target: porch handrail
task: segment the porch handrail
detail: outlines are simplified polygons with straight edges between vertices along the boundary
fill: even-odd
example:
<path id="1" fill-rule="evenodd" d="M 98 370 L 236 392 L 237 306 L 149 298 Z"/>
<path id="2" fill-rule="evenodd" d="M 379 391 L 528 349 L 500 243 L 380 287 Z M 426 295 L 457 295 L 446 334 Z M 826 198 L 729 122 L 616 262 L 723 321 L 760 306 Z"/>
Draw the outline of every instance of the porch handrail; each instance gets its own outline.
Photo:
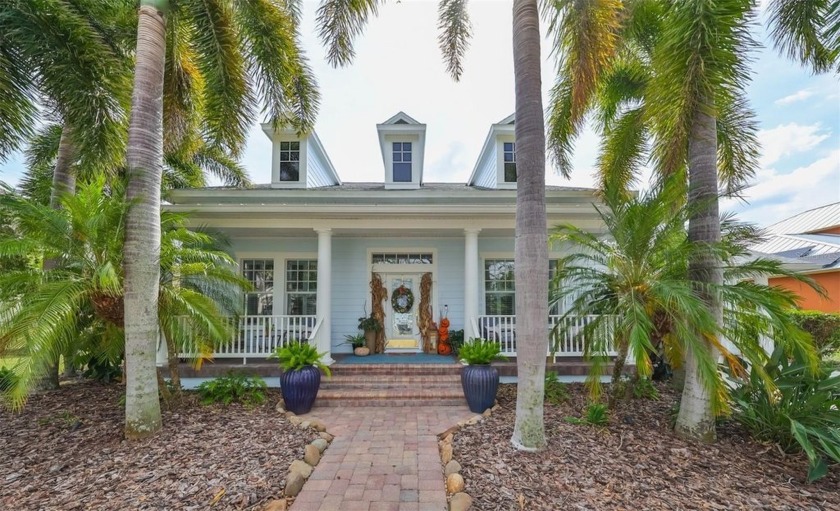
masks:
<path id="1" fill-rule="evenodd" d="M 584 355 L 587 341 L 584 337 L 585 327 L 600 317 L 595 315 L 583 316 L 550 315 L 547 324 L 548 347 L 546 355 L 553 357 L 580 357 Z M 474 329 L 480 337 L 497 341 L 500 345 L 502 356 L 516 356 L 516 315 L 481 315 L 472 320 Z M 610 346 L 608 353 L 612 357 L 617 354 Z M 603 327 L 610 328 L 609 320 Z"/>
<path id="2" fill-rule="evenodd" d="M 318 319 L 306 340 L 308 343 L 313 344 L 316 342 L 317 336 L 323 322 L 323 319 Z"/>

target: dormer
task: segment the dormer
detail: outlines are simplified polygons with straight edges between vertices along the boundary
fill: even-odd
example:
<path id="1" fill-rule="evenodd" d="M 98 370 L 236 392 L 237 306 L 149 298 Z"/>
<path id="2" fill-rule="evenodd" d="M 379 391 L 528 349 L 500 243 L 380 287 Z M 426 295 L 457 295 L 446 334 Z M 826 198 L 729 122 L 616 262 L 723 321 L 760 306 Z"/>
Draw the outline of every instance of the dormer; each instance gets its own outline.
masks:
<path id="1" fill-rule="evenodd" d="M 512 114 L 499 122 L 492 125 L 475 166 L 467 185 L 487 188 L 516 189 L 516 162 L 515 139 L 515 118 Z"/>
<path id="2" fill-rule="evenodd" d="M 271 188 L 315 188 L 327 186 L 340 185 L 341 182 L 320 140 L 315 132 L 301 136 L 294 129 L 279 127 L 275 128 L 272 123 L 265 123 L 261 125 L 264 132 L 272 142 L 271 179 Z"/>
<path id="3" fill-rule="evenodd" d="M 403 112 L 400 112 L 381 124 L 377 124 L 377 128 L 382 154 L 385 173 L 384 184 L 386 189 L 418 189 L 422 183 L 426 125 L 420 123 Z"/>

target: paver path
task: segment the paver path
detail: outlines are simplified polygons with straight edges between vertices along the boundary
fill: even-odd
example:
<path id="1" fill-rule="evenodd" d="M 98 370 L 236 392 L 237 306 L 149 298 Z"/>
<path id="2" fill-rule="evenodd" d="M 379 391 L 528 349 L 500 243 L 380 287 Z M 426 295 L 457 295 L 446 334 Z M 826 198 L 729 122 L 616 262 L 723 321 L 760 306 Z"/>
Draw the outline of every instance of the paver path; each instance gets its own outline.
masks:
<path id="1" fill-rule="evenodd" d="M 445 489 L 436 436 L 458 422 L 474 415 L 465 407 L 437 407 L 316 408 L 308 415 L 322 420 L 335 437 L 292 506 L 290 511 L 444 511 L 447 505 Z"/>

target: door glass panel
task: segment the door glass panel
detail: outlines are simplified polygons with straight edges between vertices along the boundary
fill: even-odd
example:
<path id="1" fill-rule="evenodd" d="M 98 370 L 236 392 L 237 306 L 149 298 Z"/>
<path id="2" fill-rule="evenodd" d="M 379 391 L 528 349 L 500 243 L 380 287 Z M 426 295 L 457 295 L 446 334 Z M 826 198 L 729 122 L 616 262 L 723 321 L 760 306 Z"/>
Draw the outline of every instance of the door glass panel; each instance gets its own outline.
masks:
<path id="1" fill-rule="evenodd" d="M 394 336 L 405 337 L 412 336 L 415 330 L 414 311 L 417 305 L 417 297 L 413 296 L 415 302 L 411 303 L 408 294 L 396 297 L 396 303 L 399 309 L 403 310 L 410 305 L 410 309 L 405 312 L 399 312 L 392 309 L 392 332 Z M 412 295 L 416 294 L 414 288 L 414 279 L 410 278 L 393 278 L 391 284 L 391 296 L 393 296 L 394 292 L 401 287 L 405 287 Z"/>

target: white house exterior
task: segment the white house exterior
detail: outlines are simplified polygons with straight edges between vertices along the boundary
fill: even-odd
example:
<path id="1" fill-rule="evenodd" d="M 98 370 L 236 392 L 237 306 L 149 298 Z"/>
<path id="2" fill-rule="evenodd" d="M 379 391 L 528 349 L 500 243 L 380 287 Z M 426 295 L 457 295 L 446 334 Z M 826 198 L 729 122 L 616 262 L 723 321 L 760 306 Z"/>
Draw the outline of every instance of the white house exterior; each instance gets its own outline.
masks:
<path id="1" fill-rule="evenodd" d="M 292 132 L 263 127 L 272 142 L 272 183 L 247 189 L 215 188 L 175 190 L 165 209 L 190 213 L 190 223 L 223 231 L 244 274 L 254 284 L 256 292 L 248 294 L 238 337 L 215 356 L 225 358 L 265 358 L 276 345 L 292 338 L 311 338 L 331 361 L 332 354 L 352 352 L 344 335 L 357 333 L 358 318 L 371 311 L 371 274 L 379 274 L 389 296 L 401 285 L 413 292 L 414 301 L 409 311 L 395 312 L 390 299 L 384 300 L 387 352 L 416 352 L 424 348 L 417 325 L 422 276 L 430 272 L 432 284 L 428 298 L 436 322 L 445 308 L 453 330 L 464 328 L 466 338 L 489 335 L 502 341 L 507 354 L 515 354 L 513 315 L 515 285 L 512 279 L 516 191 L 512 116 L 492 126 L 468 183 L 428 183 L 423 177 L 426 126 L 401 112 L 376 127 L 383 157 L 384 180 L 376 183 L 343 183 L 315 133 L 300 139 Z M 602 226 L 593 207 L 594 193 L 591 189 L 549 186 L 546 190 L 548 226 L 566 222 L 597 231 Z M 580 347 L 570 340 L 560 354 L 580 355 Z"/>

